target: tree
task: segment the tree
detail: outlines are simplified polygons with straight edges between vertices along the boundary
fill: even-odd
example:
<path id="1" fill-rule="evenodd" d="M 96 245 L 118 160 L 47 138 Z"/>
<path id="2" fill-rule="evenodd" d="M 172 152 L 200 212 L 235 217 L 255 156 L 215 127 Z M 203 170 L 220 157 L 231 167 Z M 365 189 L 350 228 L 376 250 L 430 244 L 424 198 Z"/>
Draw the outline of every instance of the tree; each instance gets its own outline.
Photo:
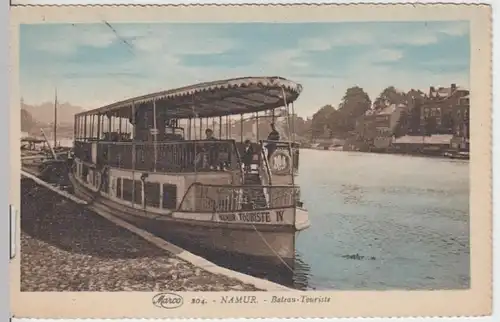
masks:
<path id="1" fill-rule="evenodd" d="M 426 96 L 423 92 L 419 90 L 411 89 L 406 95 L 407 102 L 408 108 L 408 116 L 409 132 L 415 134 L 421 132 L 421 108 L 424 103 Z"/>
<path id="2" fill-rule="evenodd" d="M 336 112 L 332 105 L 326 105 L 321 108 L 313 115 L 311 123 L 311 134 L 312 138 L 316 138 L 324 134 L 325 128 L 329 128 L 329 122 L 331 114 Z"/>
<path id="3" fill-rule="evenodd" d="M 373 106 L 375 110 L 380 110 L 393 104 L 400 105 L 398 104 L 403 104 L 407 105 L 408 102 L 407 95 L 403 92 L 398 91 L 394 86 L 390 86 L 385 88 L 375 100 Z"/>
<path id="4" fill-rule="evenodd" d="M 381 97 L 377 97 L 373 103 L 373 109 L 378 111 L 384 109 L 386 107 L 386 103 L 385 102 Z"/>
<path id="5" fill-rule="evenodd" d="M 338 127 L 345 132 L 354 130 L 357 118 L 364 114 L 367 110 L 371 109 L 371 101 L 367 93 L 360 87 L 354 86 L 355 87 L 348 88 L 343 98 L 339 108 Z"/>

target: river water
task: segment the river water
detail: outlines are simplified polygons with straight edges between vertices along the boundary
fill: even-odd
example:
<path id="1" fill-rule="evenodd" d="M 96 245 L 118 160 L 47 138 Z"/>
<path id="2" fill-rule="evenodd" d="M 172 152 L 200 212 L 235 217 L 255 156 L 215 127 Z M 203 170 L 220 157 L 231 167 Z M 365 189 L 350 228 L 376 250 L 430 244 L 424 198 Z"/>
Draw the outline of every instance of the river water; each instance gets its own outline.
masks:
<path id="1" fill-rule="evenodd" d="M 299 234 L 296 244 L 297 262 L 289 285 L 301 289 L 453 289 L 468 288 L 470 284 L 469 225 L 469 166 L 468 161 L 381 154 L 311 150 L 301 150 L 300 171 L 298 182 L 301 186 L 301 193 L 310 214 L 311 227 Z"/>
<path id="2" fill-rule="evenodd" d="M 299 233 L 296 242 L 296 260 L 293 271 L 239 258 L 235 255 L 210 254 L 204 250 L 188 249 L 220 265 L 249 274 L 274 281 L 296 289 L 339 290 L 434 289 L 464 289 L 470 286 L 469 219 L 469 161 L 355 152 L 312 150 L 303 149 L 300 153 L 300 164 L 297 182 L 301 188 L 301 196 L 309 212 L 311 227 Z"/>

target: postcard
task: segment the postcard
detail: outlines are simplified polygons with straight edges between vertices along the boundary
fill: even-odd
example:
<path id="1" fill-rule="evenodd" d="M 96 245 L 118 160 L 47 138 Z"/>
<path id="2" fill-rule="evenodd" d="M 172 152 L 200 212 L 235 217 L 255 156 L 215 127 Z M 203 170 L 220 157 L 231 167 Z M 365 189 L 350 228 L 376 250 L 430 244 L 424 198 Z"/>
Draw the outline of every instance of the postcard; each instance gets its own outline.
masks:
<path id="1" fill-rule="evenodd" d="M 12 7 L 10 132 L 12 245 L 11 264 L 12 315 L 19 318 L 171 318 L 478 316 L 492 313 L 491 107 L 491 9 L 488 5 L 402 4 L 351 4 L 347 5 L 109 6 Z"/>

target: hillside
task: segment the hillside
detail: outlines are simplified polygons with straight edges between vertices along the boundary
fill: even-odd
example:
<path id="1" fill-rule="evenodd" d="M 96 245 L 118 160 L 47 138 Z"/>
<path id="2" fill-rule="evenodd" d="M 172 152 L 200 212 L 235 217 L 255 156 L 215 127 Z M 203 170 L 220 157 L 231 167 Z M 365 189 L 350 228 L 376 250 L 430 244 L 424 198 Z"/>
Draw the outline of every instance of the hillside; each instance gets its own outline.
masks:
<path id="1" fill-rule="evenodd" d="M 29 113 L 34 121 L 38 123 L 49 124 L 53 123 L 54 119 L 54 102 L 46 102 L 38 105 L 34 105 L 22 104 L 21 109 Z M 58 103 L 58 124 L 73 124 L 74 119 L 74 115 L 85 110 L 81 107 L 72 105 L 69 103 Z"/>
<path id="2" fill-rule="evenodd" d="M 30 132 L 32 128 L 33 128 L 36 126 L 36 122 L 33 118 L 31 114 L 27 111 L 23 109 L 21 109 L 21 131 L 26 132 Z"/>

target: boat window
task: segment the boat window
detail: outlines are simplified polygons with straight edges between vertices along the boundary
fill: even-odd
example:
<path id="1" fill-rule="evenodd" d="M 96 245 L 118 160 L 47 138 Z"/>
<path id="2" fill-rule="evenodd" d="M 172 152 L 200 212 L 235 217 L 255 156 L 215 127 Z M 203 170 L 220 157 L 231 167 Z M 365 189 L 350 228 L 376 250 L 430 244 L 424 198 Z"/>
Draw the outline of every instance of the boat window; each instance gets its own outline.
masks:
<path id="1" fill-rule="evenodd" d="M 134 203 L 141 205 L 142 205 L 142 181 L 140 180 L 135 180 L 134 183 Z"/>
<path id="2" fill-rule="evenodd" d="M 133 197 L 132 193 L 133 189 L 133 184 L 132 180 L 124 178 L 123 181 L 123 185 L 122 189 L 123 199 L 128 201 L 132 201 L 132 197 Z"/>
<path id="3" fill-rule="evenodd" d="M 122 198 L 122 180 L 121 178 L 117 178 L 116 181 L 116 197 L 121 198 Z"/>
<path id="4" fill-rule="evenodd" d="M 145 203 L 147 206 L 159 208 L 160 204 L 160 184 L 155 182 L 146 182 L 144 186 L 144 193 Z"/>
<path id="5" fill-rule="evenodd" d="M 177 186 L 172 184 L 163 184 L 163 194 L 162 198 L 163 204 L 163 208 L 170 209 L 175 209 L 177 206 Z"/>

